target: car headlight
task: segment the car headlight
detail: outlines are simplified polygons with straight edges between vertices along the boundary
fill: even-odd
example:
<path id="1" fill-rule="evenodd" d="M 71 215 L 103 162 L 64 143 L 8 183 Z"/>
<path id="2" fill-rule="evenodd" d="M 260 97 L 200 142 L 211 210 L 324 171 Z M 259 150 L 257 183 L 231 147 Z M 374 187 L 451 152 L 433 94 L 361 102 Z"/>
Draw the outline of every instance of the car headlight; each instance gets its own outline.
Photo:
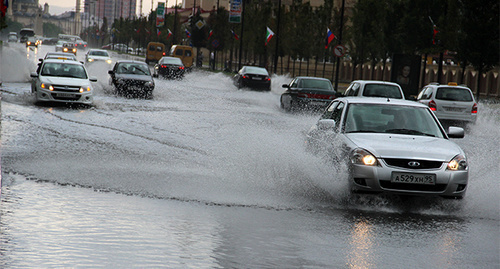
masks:
<path id="1" fill-rule="evenodd" d="M 88 58 L 88 62 L 93 62 L 95 60 L 92 58 Z"/>
<path id="2" fill-rule="evenodd" d="M 85 87 L 80 87 L 79 92 L 82 93 L 86 91 L 89 92 L 91 91 L 91 87 L 89 86 Z"/>
<path id="3" fill-rule="evenodd" d="M 107 59 L 106 61 L 109 65 L 110 63 L 111 65 L 112 61 L 111 59 Z"/>
<path id="4" fill-rule="evenodd" d="M 55 90 L 53 89 L 55 88 L 51 85 L 47 85 L 49 84 L 42 83 L 40 86 L 41 88 L 50 90 L 51 91 Z"/>
<path id="5" fill-rule="evenodd" d="M 376 166 L 380 165 L 376 157 L 366 150 L 361 148 L 355 148 L 351 153 L 351 158 L 350 156 L 351 161 L 353 164 L 357 164 L 371 166 Z"/>
<path id="6" fill-rule="evenodd" d="M 447 166 L 447 170 L 460 171 L 462 171 L 467 170 L 468 166 L 466 158 L 464 155 L 458 154 L 460 155 L 457 155 L 449 162 Z"/>
<path id="7" fill-rule="evenodd" d="M 148 83 L 147 81 L 144 85 L 148 87 L 150 87 L 154 86 L 154 83 L 150 81 Z"/>

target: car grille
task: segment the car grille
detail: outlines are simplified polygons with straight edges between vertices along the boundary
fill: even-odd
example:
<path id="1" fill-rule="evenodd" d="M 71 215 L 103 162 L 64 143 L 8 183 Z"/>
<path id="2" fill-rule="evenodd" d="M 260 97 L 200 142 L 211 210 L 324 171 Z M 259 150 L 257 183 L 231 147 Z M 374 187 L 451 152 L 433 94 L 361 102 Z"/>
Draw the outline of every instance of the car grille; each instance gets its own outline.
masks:
<path id="1" fill-rule="evenodd" d="M 380 181 L 380 186 L 385 189 L 398 190 L 418 191 L 437 192 L 442 192 L 446 189 L 447 185 L 447 184 L 425 185 L 413 184 L 397 183 L 393 183 L 389 181 Z"/>
<path id="2" fill-rule="evenodd" d="M 402 168 L 413 169 L 436 169 L 440 168 L 443 164 L 443 162 L 439 161 L 420 160 L 408 159 L 386 158 L 384 158 L 385 163 L 389 166 L 393 166 Z M 412 162 L 415 166 L 411 166 Z"/>
<path id="3" fill-rule="evenodd" d="M 79 94 L 72 94 L 65 96 L 58 95 L 57 93 L 51 93 L 52 97 L 56 100 L 76 101 L 81 98 L 81 95 Z"/>
<path id="4" fill-rule="evenodd" d="M 75 86 L 57 85 L 51 85 L 54 87 L 54 91 L 65 92 L 70 92 L 74 93 L 79 92 L 80 88 L 80 86 Z"/>

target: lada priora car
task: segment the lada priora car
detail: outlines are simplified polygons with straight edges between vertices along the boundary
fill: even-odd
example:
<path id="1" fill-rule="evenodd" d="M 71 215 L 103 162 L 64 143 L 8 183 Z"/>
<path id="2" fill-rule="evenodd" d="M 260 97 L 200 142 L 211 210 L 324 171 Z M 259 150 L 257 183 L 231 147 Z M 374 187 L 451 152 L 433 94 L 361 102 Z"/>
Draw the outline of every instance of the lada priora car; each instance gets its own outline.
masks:
<path id="1" fill-rule="evenodd" d="M 337 99 L 332 102 L 318 121 L 307 133 L 307 145 L 309 149 L 326 152 L 325 156 L 334 155 L 333 160 L 346 161 L 349 168 L 349 183 L 352 191 L 373 193 L 382 192 L 407 195 L 425 195 L 461 198 L 465 195 L 468 182 L 468 165 L 465 153 L 459 146 L 449 139 L 464 137 L 464 128 L 450 127 L 446 133 L 430 108 L 417 102 L 383 98 L 346 97 Z"/>
<path id="2" fill-rule="evenodd" d="M 324 78 L 310 77 L 296 77 L 288 84 L 284 84 L 281 86 L 287 90 L 280 96 L 280 107 L 288 111 L 296 109 L 324 109 L 332 100 L 336 98 L 336 93 L 330 80 Z"/>
<path id="3" fill-rule="evenodd" d="M 93 101 L 93 90 L 91 82 L 96 82 L 97 78 L 89 78 L 87 71 L 82 63 L 72 60 L 50 59 L 43 60 L 43 62 L 38 72 L 31 73 L 31 77 L 33 78 L 32 87 L 32 91 L 34 94 L 37 102 L 53 102 L 78 103 L 90 105 Z"/>
<path id="4" fill-rule="evenodd" d="M 112 64 L 112 61 L 109 55 L 108 51 L 99 49 L 91 49 L 86 53 L 85 58 L 85 62 L 88 63 L 100 62 L 104 62 L 108 64 Z"/>
<path id="5" fill-rule="evenodd" d="M 133 97 L 151 97 L 155 86 L 154 80 L 147 64 L 143 62 L 128 60 L 122 60 L 116 62 L 112 70 L 108 70 L 108 74 L 110 75 L 110 85 L 114 86 L 116 93 L 126 96 Z"/>
<path id="6" fill-rule="evenodd" d="M 370 80 L 353 80 L 343 94 L 346 96 L 373 97 L 393 98 L 398 99 L 405 99 L 403 91 L 399 84 L 393 82 Z"/>
<path id="7" fill-rule="evenodd" d="M 417 97 L 418 102 L 425 104 L 430 108 L 441 122 L 446 122 L 447 124 L 455 122 L 459 122 L 460 124 L 475 123 L 477 117 L 478 107 L 471 90 L 466 86 L 453 83 L 446 84 L 444 85 L 436 83 L 432 83 L 424 87 Z"/>

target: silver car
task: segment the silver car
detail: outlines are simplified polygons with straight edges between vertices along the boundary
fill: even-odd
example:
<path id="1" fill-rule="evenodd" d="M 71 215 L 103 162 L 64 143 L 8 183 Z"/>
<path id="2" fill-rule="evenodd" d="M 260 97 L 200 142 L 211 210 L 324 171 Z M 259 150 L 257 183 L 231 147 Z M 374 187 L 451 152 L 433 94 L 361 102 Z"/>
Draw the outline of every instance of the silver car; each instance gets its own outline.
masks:
<path id="1" fill-rule="evenodd" d="M 384 192 L 408 195 L 427 195 L 454 198 L 463 198 L 467 190 L 469 168 L 464 151 L 448 138 L 464 138 L 464 128 L 450 127 L 446 133 L 432 111 L 425 105 L 410 101 L 382 98 L 345 97 L 333 100 L 319 120 L 307 133 L 307 148 L 325 153 L 333 159 L 346 162 L 349 168 L 349 182 L 352 192 Z"/>
<path id="2" fill-rule="evenodd" d="M 33 78 L 32 87 L 32 91 L 34 94 L 37 102 L 53 102 L 76 103 L 80 103 L 90 105 L 93 101 L 93 90 L 91 82 L 96 82 L 97 78 L 89 78 L 87 71 L 82 63 L 73 60 L 47 59 L 41 63 L 40 69 L 36 72 L 31 73 L 31 77 Z"/>
<path id="3" fill-rule="evenodd" d="M 470 89 L 466 86 L 453 83 L 446 84 L 444 85 L 436 83 L 432 83 L 424 87 L 417 97 L 418 102 L 425 104 L 433 111 L 441 122 L 446 123 L 450 122 L 471 123 L 475 123 L 477 118 L 478 106 Z"/>
<path id="4" fill-rule="evenodd" d="M 86 63 L 101 62 L 105 62 L 110 65 L 112 64 L 112 61 L 108 51 L 100 49 L 91 49 L 86 53 L 85 57 L 85 61 Z"/>

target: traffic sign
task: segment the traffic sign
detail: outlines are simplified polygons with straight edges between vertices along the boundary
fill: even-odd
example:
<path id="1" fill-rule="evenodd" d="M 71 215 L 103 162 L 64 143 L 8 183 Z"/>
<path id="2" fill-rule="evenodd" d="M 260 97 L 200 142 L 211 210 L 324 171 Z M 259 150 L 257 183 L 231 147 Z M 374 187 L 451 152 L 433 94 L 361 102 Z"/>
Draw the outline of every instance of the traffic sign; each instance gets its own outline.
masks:
<path id="1" fill-rule="evenodd" d="M 333 50 L 335 56 L 340 57 L 344 56 L 346 51 L 346 48 L 342 45 L 336 45 Z"/>

